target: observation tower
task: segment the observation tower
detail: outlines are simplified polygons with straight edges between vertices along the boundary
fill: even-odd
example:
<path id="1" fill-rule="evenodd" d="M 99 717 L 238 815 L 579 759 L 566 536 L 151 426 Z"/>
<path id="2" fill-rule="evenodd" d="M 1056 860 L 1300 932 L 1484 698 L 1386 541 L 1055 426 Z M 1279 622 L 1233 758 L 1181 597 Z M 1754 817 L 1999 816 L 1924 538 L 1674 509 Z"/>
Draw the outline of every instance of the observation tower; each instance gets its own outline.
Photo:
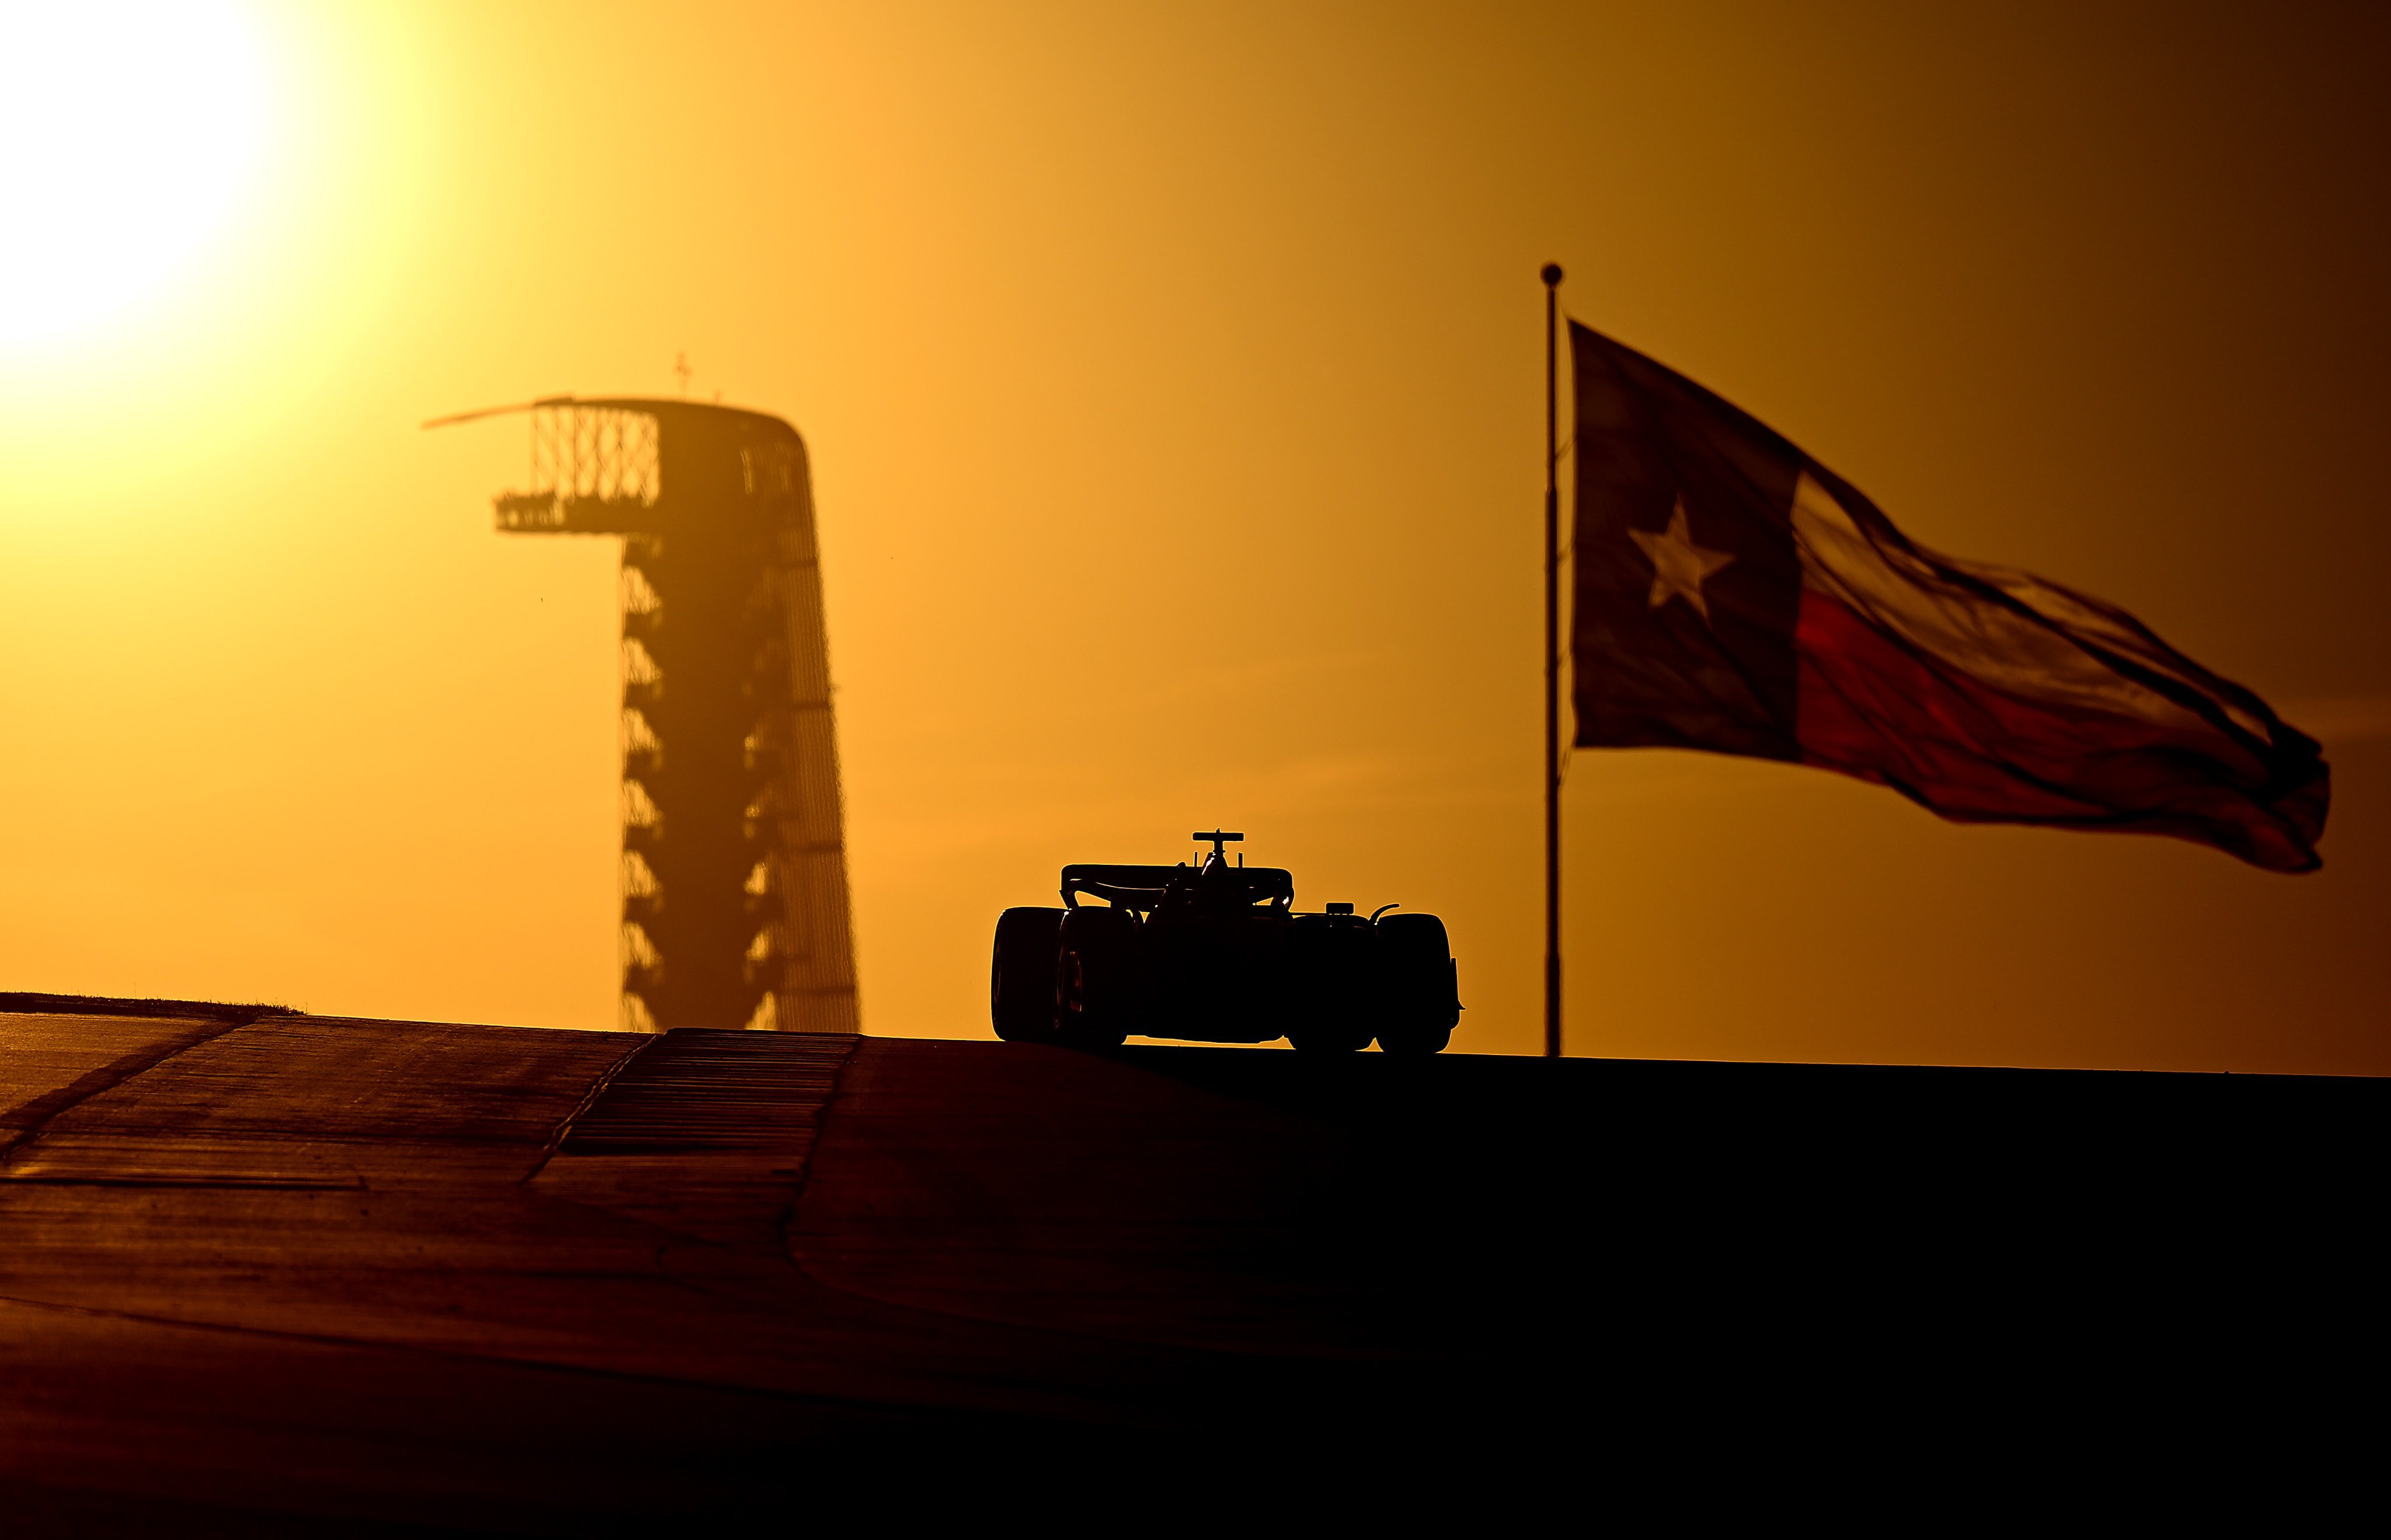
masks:
<path id="1" fill-rule="evenodd" d="M 673 399 L 554 397 L 503 411 L 530 414 L 531 483 L 494 499 L 500 533 L 602 535 L 621 538 L 621 1020 L 632 1031 L 693 1027 L 855 1033 L 858 1005 L 821 584 L 806 447 L 793 427 L 766 414 Z M 426 427 L 494 415 L 472 412 Z"/>

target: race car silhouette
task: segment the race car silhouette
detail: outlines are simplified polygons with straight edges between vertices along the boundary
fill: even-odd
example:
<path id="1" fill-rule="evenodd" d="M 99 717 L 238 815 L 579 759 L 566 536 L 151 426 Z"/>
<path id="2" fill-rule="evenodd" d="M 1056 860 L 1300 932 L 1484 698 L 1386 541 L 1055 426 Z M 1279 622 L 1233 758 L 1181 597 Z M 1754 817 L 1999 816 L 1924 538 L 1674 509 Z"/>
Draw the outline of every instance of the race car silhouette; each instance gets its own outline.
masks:
<path id="1" fill-rule="evenodd" d="M 1062 906 L 1005 909 L 996 928 L 991 980 L 993 1026 L 1001 1038 L 1092 1048 L 1117 1046 L 1129 1034 L 1221 1042 L 1263 1042 L 1285 1036 L 1300 1051 L 1352 1052 L 1376 1042 L 1389 1054 L 1430 1054 L 1443 1049 L 1458 1019 L 1457 972 L 1442 921 L 1429 914 L 1392 914 L 1394 904 L 1360 917 L 1351 904 L 1329 904 L 1324 913 L 1296 913 L 1289 871 L 1229 864 L 1224 846 L 1245 836 L 1219 830 L 1192 836 L 1214 847 L 1200 866 L 1070 865 L 1061 870 Z"/>

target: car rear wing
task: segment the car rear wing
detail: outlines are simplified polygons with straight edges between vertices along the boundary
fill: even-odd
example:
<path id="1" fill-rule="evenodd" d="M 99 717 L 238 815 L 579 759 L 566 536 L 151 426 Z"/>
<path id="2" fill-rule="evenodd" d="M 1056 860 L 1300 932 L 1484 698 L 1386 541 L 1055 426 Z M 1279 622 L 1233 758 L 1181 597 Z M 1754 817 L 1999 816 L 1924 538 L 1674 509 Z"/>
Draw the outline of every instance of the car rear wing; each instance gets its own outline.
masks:
<path id="1" fill-rule="evenodd" d="M 1193 883 L 1197 869 L 1185 866 L 1159 866 L 1085 864 L 1066 866 L 1061 872 L 1061 894 L 1066 906 L 1077 908 L 1079 896 L 1095 897 L 1111 905 L 1150 913 L 1159 906 L 1172 883 Z M 1284 909 L 1293 904 L 1292 872 L 1283 868 L 1255 867 L 1226 867 L 1223 873 L 1246 892 L 1249 904 L 1270 903 Z"/>

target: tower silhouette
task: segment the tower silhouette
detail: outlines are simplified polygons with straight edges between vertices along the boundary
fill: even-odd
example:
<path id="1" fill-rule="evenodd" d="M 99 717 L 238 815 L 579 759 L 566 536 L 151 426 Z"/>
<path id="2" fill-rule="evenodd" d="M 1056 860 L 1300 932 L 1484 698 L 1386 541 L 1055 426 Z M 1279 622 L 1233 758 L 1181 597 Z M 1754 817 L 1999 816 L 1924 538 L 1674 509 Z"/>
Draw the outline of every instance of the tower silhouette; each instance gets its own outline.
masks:
<path id="1" fill-rule="evenodd" d="M 805 444 L 788 423 L 769 415 L 679 400 L 554 397 L 531 404 L 531 485 L 494 499 L 501 533 L 617 535 L 623 541 L 620 580 L 622 698 L 621 1012 L 624 1026 L 649 1032 L 688 1026 L 854 1033 L 858 1013 L 841 801 L 817 543 Z"/>

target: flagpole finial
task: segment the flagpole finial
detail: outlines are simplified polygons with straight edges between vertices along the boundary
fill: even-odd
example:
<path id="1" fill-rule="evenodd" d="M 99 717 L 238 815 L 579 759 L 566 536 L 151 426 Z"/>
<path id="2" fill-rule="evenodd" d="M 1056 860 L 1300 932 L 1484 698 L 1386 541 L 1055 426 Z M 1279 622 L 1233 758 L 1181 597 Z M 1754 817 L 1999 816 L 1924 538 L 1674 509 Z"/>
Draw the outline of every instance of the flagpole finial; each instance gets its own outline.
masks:
<path id="1" fill-rule="evenodd" d="M 1558 263 L 1548 263 L 1542 268 L 1541 275 L 1544 284 L 1549 289 L 1557 287 L 1562 281 L 1565 276 L 1562 268 Z"/>

